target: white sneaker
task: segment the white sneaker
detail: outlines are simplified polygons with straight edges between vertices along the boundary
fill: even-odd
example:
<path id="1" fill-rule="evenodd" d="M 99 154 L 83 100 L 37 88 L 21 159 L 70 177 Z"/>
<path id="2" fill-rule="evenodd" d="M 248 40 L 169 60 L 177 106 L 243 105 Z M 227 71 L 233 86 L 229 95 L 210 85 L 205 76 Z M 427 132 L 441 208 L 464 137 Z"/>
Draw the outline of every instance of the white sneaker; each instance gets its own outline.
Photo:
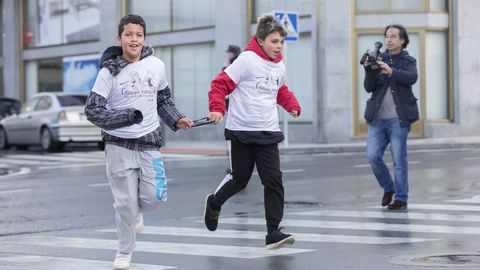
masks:
<path id="1" fill-rule="evenodd" d="M 118 270 L 125 269 L 129 269 L 132 255 L 132 252 L 128 253 L 125 253 L 117 252 L 115 259 L 113 263 L 113 269 Z"/>
<path id="2" fill-rule="evenodd" d="M 135 232 L 138 233 L 139 233 L 143 230 L 144 226 L 144 221 L 143 214 L 140 212 L 137 217 L 135 227 Z"/>

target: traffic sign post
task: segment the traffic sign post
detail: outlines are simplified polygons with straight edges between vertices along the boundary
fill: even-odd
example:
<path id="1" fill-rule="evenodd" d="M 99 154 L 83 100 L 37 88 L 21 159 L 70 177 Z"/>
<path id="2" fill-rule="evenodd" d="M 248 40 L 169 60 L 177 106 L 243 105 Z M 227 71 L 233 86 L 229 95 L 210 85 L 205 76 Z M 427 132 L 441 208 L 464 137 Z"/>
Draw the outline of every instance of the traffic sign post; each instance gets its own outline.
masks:
<path id="1" fill-rule="evenodd" d="M 299 42 L 300 38 L 299 31 L 299 27 L 298 13 L 296 12 L 274 11 L 273 13 L 276 18 L 284 25 L 287 30 L 287 36 L 283 39 L 287 42 Z M 284 146 L 287 147 L 289 146 L 289 134 L 288 121 L 289 113 L 284 110 L 284 120 L 283 118 L 284 126 L 284 135 L 285 137 L 284 142 Z M 283 57 L 286 60 L 287 50 L 287 46 L 285 46 Z"/>

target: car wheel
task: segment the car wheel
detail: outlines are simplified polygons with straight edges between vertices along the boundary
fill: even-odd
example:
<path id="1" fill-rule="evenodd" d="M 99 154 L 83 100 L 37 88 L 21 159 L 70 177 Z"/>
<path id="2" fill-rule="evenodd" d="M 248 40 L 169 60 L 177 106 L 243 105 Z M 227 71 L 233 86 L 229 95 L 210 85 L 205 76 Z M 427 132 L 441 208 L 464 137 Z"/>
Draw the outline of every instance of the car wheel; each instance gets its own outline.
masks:
<path id="1" fill-rule="evenodd" d="M 10 145 L 9 145 L 6 132 L 4 128 L 0 127 L 0 149 L 9 149 L 10 147 Z"/>
<path id="2" fill-rule="evenodd" d="M 42 150 L 47 151 L 52 151 L 58 149 L 58 143 L 54 140 L 50 130 L 47 128 L 43 128 L 41 131 L 40 139 L 41 145 Z"/>

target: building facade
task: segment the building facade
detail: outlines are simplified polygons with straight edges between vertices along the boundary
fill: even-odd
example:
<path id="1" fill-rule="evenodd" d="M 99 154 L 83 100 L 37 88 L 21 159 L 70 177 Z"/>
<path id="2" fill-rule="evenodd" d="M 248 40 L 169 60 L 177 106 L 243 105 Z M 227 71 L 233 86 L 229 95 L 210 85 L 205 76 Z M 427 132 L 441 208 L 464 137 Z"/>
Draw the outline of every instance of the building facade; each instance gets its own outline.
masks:
<path id="1" fill-rule="evenodd" d="M 0 19 L 3 33 L 0 44 L 0 95 L 26 100 L 36 93 L 44 91 L 89 91 L 98 70 L 98 60 L 103 50 L 116 44 L 118 21 L 125 14 L 133 13 L 141 15 L 147 22 L 146 42 L 155 48 L 155 54 L 164 61 L 176 104 L 185 114 L 194 119 L 205 117 L 208 113 L 207 94 L 210 82 L 221 70 L 228 45 L 233 44 L 244 47 L 255 29 L 256 19 L 263 14 L 275 11 L 297 12 L 299 16 L 299 42 L 287 43 L 284 54 L 287 70 L 287 85 L 294 91 L 302 106 L 302 116 L 294 119 L 281 112 L 279 119 L 288 121 L 288 141 L 293 142 L 318 143 L 347 142 L 365 138 L 366 128 L 363 113 L 368 95 L 363 89 L 363 69 L 359 64 L 359 57 L 377 41 L 383 42 L 383 30 L 386 25 L 394 23 L 405 25 L 410 35 L 409 53 L 417 59 L 419 79 L 414 87 L 421 113 L 421 119 L 412 128 L 411 137 L 424 137 L 475 136 L 480 134 L 477 117 L 480 111 L 480 96 L 476 94 L 480 79 L 480 56 L 477 44 L 480 39 L 479 18 L 475 15 L 480 9 L 480 0 L 301 0 L 297 1 L 279 0 L 21 0 L 0 0 L 2 11 Z M 203 126 L 196 129 L 174 133 L 165 129 L 167 140 L 219 140 L 223 138 L 223 128 L 216 126 Z"/>

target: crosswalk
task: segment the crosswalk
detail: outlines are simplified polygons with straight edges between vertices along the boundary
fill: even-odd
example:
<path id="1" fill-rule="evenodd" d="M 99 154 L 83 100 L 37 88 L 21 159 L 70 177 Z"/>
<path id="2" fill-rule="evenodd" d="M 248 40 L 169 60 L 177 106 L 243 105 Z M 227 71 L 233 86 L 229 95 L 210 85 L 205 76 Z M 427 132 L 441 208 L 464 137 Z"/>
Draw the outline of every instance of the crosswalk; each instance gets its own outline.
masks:
<path id="1" fill-rule="evenodd" d="M 180 266 L 178 260 L 168 259 L 168 255 L 197 258 L 201 257 L 231 259 L 242 259 L 251 260 L 279 256 L 295 256 L 299 254 L 314 254 L 328 248 L 328 243 L 355 245 L 398 245 L 436 242 L 466 236 L 465 239 L 477 242 L 480 238 L 480 219 L 477 212 L 480 205 L 479 198 L 452 200 L 436 203 L 411 203 L 408 211 L 392 212 L 374 206 L 357 209 L 321 208 L 297 209 L 286 211 L 282 225 L 295 236 L 296 242 L 293 246 L 274 251 L 264 249 L 265 229 L 265 221 L 263 216 L 257 214 L 236 216 L 221 215 L 218 231 L 212 232 L 205 230 L 201 216 L 185 218 L 180 222 L 165 221 L 165 224 L 145 227 L 136 243 L 135 254 L 148 254 L 159 259 L 154 262 L 139 260 L 134 256 L 132 269 L 142 270 L 159 269 L 193 269 Z M 29 269 L 34 270 L 81 269 L 105 269 L 111 269 L 111 262 L 117 246 L 115 228 L 93 230 L 90 235 L 84 231 L 80 233 L 76 232 L 50 233 L 8 236 L 0 238 L 0 246 L 24 251 L 12 252 L 10 256 L 0 257 L 0 269 Z M 45 250 L 57 248 L 64 250 L 104 251 L 111 255 L 98 259 L 61 256 L 53 251 L 49 254 Z M 194 269 L 210 269 L 208 265 L 203 268 L 199 266 Z"/>
<path id="2" fill-rule="evenodd" d="M 40 170 L 45 170 L 67 168 L 74 168 L 100 166 L 105 166 L 105 155 L 104 151 L 93 151 L 83 152 L 80 151 L 76 152 L 53 153 L 43 154 L 39 153 L 19 154 L 9 154 L 0 156 L 0 168 L 9 167 L 18 167 L 24 170 L 32 168 Z M 225 156 L 215 156 L 200 154 L 186 154 L 164 153 L 163 157 L 165 161 L 186 160 L 225 159 Z"/>

